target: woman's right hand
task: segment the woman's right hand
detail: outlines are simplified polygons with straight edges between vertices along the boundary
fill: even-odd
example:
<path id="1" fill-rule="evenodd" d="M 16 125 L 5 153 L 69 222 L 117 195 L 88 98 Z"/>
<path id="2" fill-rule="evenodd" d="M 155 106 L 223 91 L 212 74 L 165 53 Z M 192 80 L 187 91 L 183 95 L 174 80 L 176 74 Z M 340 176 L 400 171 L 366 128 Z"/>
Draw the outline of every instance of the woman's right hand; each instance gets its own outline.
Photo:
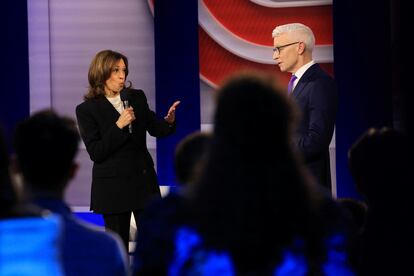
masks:
<path id="1" fill-rule="evenodd" d="M 116 124 L 120 129 L 121 129 L 128 125 L 133 121 L 136 119 L 134 113 L 133 108 L 131 107 L 127 107 L 129 108 L 124 109 L 117 121 Z"/>

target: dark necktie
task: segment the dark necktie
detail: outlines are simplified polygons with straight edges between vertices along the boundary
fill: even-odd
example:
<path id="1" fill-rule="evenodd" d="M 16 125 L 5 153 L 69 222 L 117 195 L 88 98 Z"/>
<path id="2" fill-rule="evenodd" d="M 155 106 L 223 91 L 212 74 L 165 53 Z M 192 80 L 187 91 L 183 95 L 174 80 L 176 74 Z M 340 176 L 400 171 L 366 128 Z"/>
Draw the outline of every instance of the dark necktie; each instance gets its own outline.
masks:
<path id="1" fill-rule="evenodd" d="M 288 89 L 287 87 L 288 94 L 291 94 L 293 89 L 294 82 L 297 78 L 293 73 L 291 77 L 291 78 L 288 84 Z"/>

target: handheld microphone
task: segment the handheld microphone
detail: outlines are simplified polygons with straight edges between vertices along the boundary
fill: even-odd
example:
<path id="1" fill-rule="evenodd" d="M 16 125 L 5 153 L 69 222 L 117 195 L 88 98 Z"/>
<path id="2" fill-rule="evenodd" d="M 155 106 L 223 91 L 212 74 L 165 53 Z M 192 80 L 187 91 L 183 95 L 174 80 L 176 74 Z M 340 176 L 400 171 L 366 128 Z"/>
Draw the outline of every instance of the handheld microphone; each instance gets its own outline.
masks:
<path id="1" fill-rule="evenodd" d="M 121 100 L 123 103 L 125 109 L 130 107 L 129 100 L 129 95 L 126 88 L 123 88 L 120 92 L 120 96 Z M 132 133 L 132 125 L 131 122 L 128 126 L 129 133 Z"/>

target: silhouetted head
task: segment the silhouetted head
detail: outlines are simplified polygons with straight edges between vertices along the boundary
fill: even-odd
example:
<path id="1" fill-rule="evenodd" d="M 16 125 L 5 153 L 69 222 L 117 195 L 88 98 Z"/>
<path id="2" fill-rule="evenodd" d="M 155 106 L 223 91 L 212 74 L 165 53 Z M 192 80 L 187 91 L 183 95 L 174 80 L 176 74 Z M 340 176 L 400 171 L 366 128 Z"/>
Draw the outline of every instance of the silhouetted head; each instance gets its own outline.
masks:
<path id="1" fill-rule="evenodd" d="M 407 190 L 405 181 L 408 181 L 409 161 L 408 141 L 406 136 L 402 133 L 396 130 L 387 128 L 377 129 L 371 128 L 362 135 L 352 146 L 349 151 L 349 166 L 356 185 L 361 194 L 366 197 L 369 203 L 377 200 L 387 198 L 396 193 L 404 194 Z"/>
<path id="2" fill-rule="evenodd" d="M 188 135 L 182 140 L 178 144 L 175 151 L 175 157 L 174 162 L 176 174 L 178 180 L 181 185 L 186 185 L 194 181 L 194 177 L 198 174 L 198 169 L 201 165 L 201 163 L 205 157 L 207 148 L 211 138 L 211 135 L 208 133 L 199 132 L 195 132 Z"/>
<path id="3" fill-rule="evenodd" d="M 4 141 L 2 134 L 0 130 L 0 219 L 5 219 L 17 217 L 36 216 L 42 215 L 42 210 L 37 207 L 38 206 L 29 205 L 26 203 L 20 192 L 18 193 L 15 185 L 11 177 L 9 167 L 9 158 Z"/>
<path id="4" fill-rule="evenodd" d="M 284 90 L 279 87 L 276 81 L 272 76 L 249 73 L 244 73 L 230 78 L 218 91 L 217 105 L 214 120 L 215 127 L 214 132 L 215 139 L 221 140 L 242 152 L 246 154 L 256 156 L 277 158 L 276 154 L 290 149 L 291 138 L 293 127 L 296 121 L 296 115 L 294 107 L 285 94 Z"/>
<path id="5" fill-rule="evenodd" d="M 75 123 L 72 119 L 66 117 L 62 117 L 50 110 L 46 110 L 34 114 L 29 118 L 18 125 L 15 132 L 13 142 L 16 156 L 17 166 L 21 172 L 26 183 L 32 191 L 62 191 L 68 179 L 72 177 L 75 169 L 74 159 L 77 152 L 80 139 Z"/>

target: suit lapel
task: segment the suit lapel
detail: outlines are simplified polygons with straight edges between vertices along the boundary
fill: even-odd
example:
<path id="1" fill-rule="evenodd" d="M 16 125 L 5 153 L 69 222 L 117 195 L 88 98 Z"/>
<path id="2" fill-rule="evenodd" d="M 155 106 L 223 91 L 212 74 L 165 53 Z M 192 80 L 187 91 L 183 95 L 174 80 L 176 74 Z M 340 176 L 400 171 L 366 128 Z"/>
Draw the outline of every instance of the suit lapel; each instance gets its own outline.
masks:
<path id="1" fill-rule="evenodd" d="M 301 94 L 306 85 L 307 84 L 303 81 L 302 77 L 299 81 L 295 88 L 293 89 L 292 94 L 293 97 L 296 98 Z"/>
<path id="2" fill-rule="evenodd" d="M 100 111 L 100 114 L 102 114 L 111 122 L 116 122 L 120 115 L 119 113 L 107 99 L 103 96 L 98 98 L 98 103 Z"/>
<path id="3" fill-rule="evenodd" d="M 306 70 L 302 77 L 299 80 L 296 86 L 293 90 L 292 95 L 294 98 L 298 98 L 308 83 L 309 78 L 319 69 L 319 65 L 318 64 L 314 64 Z"/>

